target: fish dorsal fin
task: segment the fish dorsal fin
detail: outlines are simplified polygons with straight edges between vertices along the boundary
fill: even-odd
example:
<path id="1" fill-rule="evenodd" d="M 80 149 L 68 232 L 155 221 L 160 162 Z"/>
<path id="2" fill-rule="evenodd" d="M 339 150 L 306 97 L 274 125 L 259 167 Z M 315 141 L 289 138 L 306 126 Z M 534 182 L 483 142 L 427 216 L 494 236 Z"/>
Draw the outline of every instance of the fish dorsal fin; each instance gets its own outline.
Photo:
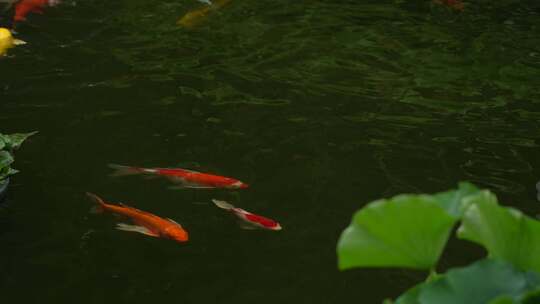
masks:
<path id="1" fill-rule="evenodd" d="M 187 172 L 194 173 L 199 173 L 201 172 L 193 170 L 181 168 L 176 168 Z"/>
<path id="2" fill-rule="evenodd" d="M 155 168 L 158 170 L 171 170 L 184 171 L 192 173 L 200 173 L 200 172 L 188 169 L 175 167 L 176 168 L 166 167 L 164 168 Z"/>
<path id="3" fill-rule="evenodd" d="M 180 227 L 181 227 L 183 226 L 174 220 L 169 218 L 166 218 L 167 220 L 179 226 Z"/>
<path id="4" fill-rule="evenodd" d="M 127 205 L 123 203 L 116 203 L 120 206 L 124 208 L 125 208 L 138 212 L 145 213 L 147 213 L 143 211 L 134 207 Z"/>

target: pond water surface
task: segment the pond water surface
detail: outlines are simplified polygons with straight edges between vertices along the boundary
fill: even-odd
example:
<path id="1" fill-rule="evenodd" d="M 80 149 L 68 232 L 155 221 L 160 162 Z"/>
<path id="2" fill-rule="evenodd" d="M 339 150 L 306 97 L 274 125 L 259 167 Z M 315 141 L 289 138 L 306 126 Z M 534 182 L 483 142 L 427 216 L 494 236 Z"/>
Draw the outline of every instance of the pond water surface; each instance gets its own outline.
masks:
<path id="1" fill-rule="evenodd" d="M 376 269 L 337 271 L 335 248 L 340 232 L 347 226 L 354 211 L 372 200 L 402 193 L 436 192 L 452 188 L 462 179 L 493 190 L 504 205 L 511 205 L 532 216 L 540 211 L 535 185 L 540 179 L 540 5 L 539 1 L 470 1 L 461 12 L 425 1 L 235 0 L 209 13 L 198 25 L 187 28 L 175 24 L 182 15 L 203 5 L 195 1 L 148 0 L 88 1 L 65 1 L 17 24 L 17 37 L 29 42 L 0 59 L 0 133 L 40 131 L 17 152 L 15 167 L 22 171 L 13 178 L 8 198 L 0 210 L 0 296 L 7 303 L 349 303 L 380 303 L 384 298 L 396 296 L 425 277 L 426 273 L 403 270 Z M 115 230 L 115 217 L 88 213 L 92 204 L 83 193 L 91 191 L 111 201 L 124 203 L 179 221 L 191 235 L 186 244 Z M 235 177 L 250 184 L 249 189 L 235 191 L 215 190 L 169 190 L 170 182 L 136 177 L 110 178 L 109 163 L 145 166 L 181 167 Z M 276 219 L 285 228 L 280 232 L 240 230 L 233 218 L 210 203 L 212 198 L 227 200 L 241 208 Z M 452 241 L 438 268 L 461 266 L 483 255 L 479 248 L 463 241 Z M 3 13 L 1 24 L 10 24 L 10 11 Z"/>

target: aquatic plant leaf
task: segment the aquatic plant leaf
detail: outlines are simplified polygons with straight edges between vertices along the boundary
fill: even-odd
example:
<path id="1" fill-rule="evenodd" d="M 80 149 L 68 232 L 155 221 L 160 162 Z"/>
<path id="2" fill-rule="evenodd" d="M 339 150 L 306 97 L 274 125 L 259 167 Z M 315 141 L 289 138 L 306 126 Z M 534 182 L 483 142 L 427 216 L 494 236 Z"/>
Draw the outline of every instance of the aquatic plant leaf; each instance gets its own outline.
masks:
<path id="1" fill-rule="evenodd" d="M 4 148 L 7 144 L 9 140 L 10 139 L 6 136 L 8 135 L 4 135 L 0 133 L 0 150 L 4 149 Z"/>
<path id="2" fill-rule="evenodd" d="M 18 149 L 23 142 L 29 137 L 39 132 L 35 131 L 34 132 L 26 133 L 16 133 L 8 135 L 4 135 L 5 143 L 7 149 L 12 150 Z"/>
<path id="3" fill-rule="evenodd" d="M 351 224 L 343 232 L 338 243 L 337 251 L 339 268 L 343 270 L 353 267 L 402 267 L 420 269 L 429 269 L 435 265 L 448 238 L 450 231 L 457 219 L 444 210 L 431 195 L 400 195 L 388 200 L 380 200 L 370 203 L 355 214 Z"/>
<path id="4" fill-rule="evenodd" d="M 0 170 L 9 166 L 14 160 L 11 154 L 7 151 L 0 151 Z"/>
<path id="5" fill-rule="evenodd" d="M 526 270 L 532 270 L 540 272 L 540 222 L 525 215 L 516 209 L 498 206 L 496 196 L 488 191 L 483 191 L 471 199 L 470 205 L 463 216 L 462 223 L 458 231 L 458 237 L 480 244 L 486 248 L 490 257 L 503 259 L 512 263 L 518 268 Z"/>
<path id="6" fill-rule="evenodd" d="M 524 272 L 517 269 L 511 264 L 500 260 L 484 259 L 462 268 L 455 268 L 429 282 L 423 283 L 416 286 L 402 295 L 396 300 L 396 304 L 485 304 L 500 304 L 523 303 L 522 300 L 528 297 L 531 292 L 534 292 L 540 288 L 540 274 L 532 272 Z"/>
<path id="7" fill-rule="evenodd" d="M 434 197 L 442 207 L 448 211 L 452 215 L 457 216 L 461 216 L 468 205 L 467 203 L 464 203 L 464 199 L 473 195 L 479 193 L 480 190 L 474 185 L 470 183 L 466 182 L 460 182 L 457 190 L 452 190 L 435 194 Z"/>

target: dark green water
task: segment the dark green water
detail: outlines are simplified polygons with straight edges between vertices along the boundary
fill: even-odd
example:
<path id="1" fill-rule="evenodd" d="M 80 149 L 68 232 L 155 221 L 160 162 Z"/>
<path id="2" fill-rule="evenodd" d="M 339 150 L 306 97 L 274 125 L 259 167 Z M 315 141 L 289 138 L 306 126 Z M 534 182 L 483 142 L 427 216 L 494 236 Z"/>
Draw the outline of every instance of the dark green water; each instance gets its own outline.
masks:
<path id="1" fill-rule="evenodd" d="M 16 168 L 22 171 L 13 180 L 8 200 L 0 210 L 0 296 L 7 303 L 320 303 L 378 303 L 386 297 L 394 297 L 425 277 L 424 273 L 401 270 L 357 270 L 340 273 L 336 267 L 335 245 L 341 231 L 349 222 L 353 212 L 371 200 L 404 192 L 433 192 L 447 189 L 464 179 L 493 190 L 503 202 L 532 215 L 540 210 L 534 185 L 540 178 L 540 4 L 536 1 L 470 1 L 461 14 L 424 1 L 278 1 L 234 0 L 190 31 L 175 25 L 180 16 L 201 5 L 194 1 L 143 0 L 92 1 L 66 2 L 20 24 L 18 37 L 29 42 L 0 60 L 0 133 L 40 130 L 17 154 Z M 92 191 L 112 201 L 120 201 L 180 222 L 190 233 L 190 242 L 185 244 L 114 230 L 115 217 L 88 214 L 91 204 L 83 192 Z M 245 191 L 170 190 L 166 180 L 146 180 L 138 177 L 110 178 L 107 163 L 147 166 L 180 166 L 235 177 L 252 185 Z M 211 198 L 226 199 L 238 206 L 278 220 L 285 229 L 280 232 L 240 230 L 230 216 L 210 203 Z M 478 247 L 454 240 L 441 261 L 441 268 L 463 265 L 482 255 Z"/>

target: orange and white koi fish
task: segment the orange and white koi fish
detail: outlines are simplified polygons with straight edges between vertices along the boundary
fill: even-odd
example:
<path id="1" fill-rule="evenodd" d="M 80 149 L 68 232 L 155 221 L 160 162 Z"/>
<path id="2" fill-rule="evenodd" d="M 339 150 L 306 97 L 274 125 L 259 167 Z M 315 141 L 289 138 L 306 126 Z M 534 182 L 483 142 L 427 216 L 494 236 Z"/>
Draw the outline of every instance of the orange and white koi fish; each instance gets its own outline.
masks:
<path id="1" fill-rule="evenodd" d="M 147 174 L 163 176 L 168 178 L 174 182 L 180 183 L 182 188 L 194 188 L 205 189 L 216 188 L 239 189 L 243 189 L 248 187 L 248 185 L 236 179 L 228 177 L 221 176 L 184 169 L 178 168 L 146 168 L 134 167 L 110 164 L 109 166 L 117 171 L 112 176 L 118 176 L 140 174 Z"/>
<path id="2" fill-rule="evenodd" d="M 122 223 L 117 224 L 116 229 L 121 230 L 141 233 L 149 236 L 165 238 L 177 241 L 178 242 L 188 242 L 188 234 L 180 224 L 171 219 L 165 219 L 150 213 L 127 206 L 123 204 L 115 205 L 104 202 L 101 198 L 94 194 L 90 193 L 86 193 L 97 205 L 95 211 L 99 213 L 106 211 L 124 216 L 129 218 L 137 225 L 130 225 Z"/>
<path id="3" fill-rule="evenodd" d="M 241 227 L 245 229 L 255 229 L 260 228 L 264 229 L 277 231 L 282 229 L 279 223 L 271 219 L 258 215 L 254 214 L 242 209 L 236 207 L 224 201 L 217 200 L 213 199 L 212 202 L 220 208 L 227 210 L 231 212 L 241 220 L 242 220 Z"/>
<path id="4" fill-rule="evenodd" d="M 210 5 L 206 5 L 198 9 L 191 11 L 187 13 L 181 18 L 177 22 L 178 25 L 188 28 L 191 28 L 197 25 L 203 21 L 205 17 L 215 10 L 223 7 L 228 4 L 232 0 L 213 0 Z M 205 2 L 207 1 L 202 1 Z"/>

